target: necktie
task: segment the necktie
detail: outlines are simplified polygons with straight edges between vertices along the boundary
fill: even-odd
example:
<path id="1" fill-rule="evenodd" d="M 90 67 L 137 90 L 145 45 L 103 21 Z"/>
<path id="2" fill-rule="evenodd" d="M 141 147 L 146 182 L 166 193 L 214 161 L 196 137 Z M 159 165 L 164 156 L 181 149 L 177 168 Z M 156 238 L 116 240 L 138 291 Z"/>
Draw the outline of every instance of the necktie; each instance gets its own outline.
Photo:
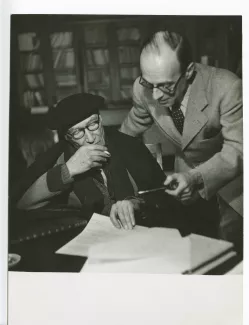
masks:
<path id="1" fill-rule="evenodd" d="M 107 215 L 109 215 L 111 207 L 114 202 L 113 194 L 110 187 L 109 189 L 105 186 L 103 177 L 102 176 L 100 170 L 96 171 L 93 177 L 94 182 L 101 192 L 104 198 L 104 207 L 102 213 L 102 214 Z M 107 170 L 104 172 L 107 173 Z M 108 180 L 107 182 L 109 183 Z"/>
<path id="2" fill-rule="evenodd" d="M 184 116 L 181 109 L 179 108 L 181 107 L 172 107 L 171 114 L 172 119 L 176 127 L 180 133 L 181 135 L 183 131 L 184 121 Z"/>

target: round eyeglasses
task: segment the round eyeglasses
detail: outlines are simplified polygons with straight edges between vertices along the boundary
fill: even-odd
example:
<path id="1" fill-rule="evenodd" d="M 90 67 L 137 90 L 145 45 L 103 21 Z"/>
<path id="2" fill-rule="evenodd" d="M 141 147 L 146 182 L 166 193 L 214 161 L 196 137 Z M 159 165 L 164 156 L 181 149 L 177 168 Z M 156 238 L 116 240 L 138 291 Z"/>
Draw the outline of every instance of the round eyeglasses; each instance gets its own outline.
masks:
<path id="1" fill-rule="evenodd" d="M 84 128 L 76 129 L 71 132 L 69 130 L 67 133 L 68 136 L 76 140 L 83 138 L 85 134 L 85 129 L 89 130 L 90 131 L 96 131 L 99 127 L 99 121 L 94 121 L 96 122 L 93 122 Z"/>

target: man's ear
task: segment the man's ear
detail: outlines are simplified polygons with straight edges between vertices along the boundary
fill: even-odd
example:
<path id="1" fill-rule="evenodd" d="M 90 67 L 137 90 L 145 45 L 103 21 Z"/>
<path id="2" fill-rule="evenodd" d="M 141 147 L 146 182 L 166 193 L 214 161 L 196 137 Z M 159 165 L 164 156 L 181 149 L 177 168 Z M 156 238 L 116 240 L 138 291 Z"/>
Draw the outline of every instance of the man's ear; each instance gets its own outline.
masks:
<path id="1" fill-rule="evenodd" d="M 188 66 L 186 70 L 186 71 L 185 75 L 187 80 L 190 80 L 193 75 L 193 74 L 195 70 L 195 66 L 194 62 L 191 62 Z"/>

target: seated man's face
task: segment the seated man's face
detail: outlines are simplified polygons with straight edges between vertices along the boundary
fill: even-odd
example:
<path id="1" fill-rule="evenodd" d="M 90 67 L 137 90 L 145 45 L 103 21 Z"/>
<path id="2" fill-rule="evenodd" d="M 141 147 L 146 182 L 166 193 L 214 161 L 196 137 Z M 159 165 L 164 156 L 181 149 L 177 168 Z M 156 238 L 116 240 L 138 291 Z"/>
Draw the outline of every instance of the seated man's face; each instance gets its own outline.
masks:
<path id="1" fill-rule="evenodd" d="M 75 147 L 79 147 L 94 144 L 104 145 L 105 143 L 104 134 L 104 130 L 101 122 L 101 118 L 98 114 L 93 114 L 93 115 L 86 119 L 71 127 L 68 131 L 66 135 L 66 138 L 71 142 L 72 142 Z"/>

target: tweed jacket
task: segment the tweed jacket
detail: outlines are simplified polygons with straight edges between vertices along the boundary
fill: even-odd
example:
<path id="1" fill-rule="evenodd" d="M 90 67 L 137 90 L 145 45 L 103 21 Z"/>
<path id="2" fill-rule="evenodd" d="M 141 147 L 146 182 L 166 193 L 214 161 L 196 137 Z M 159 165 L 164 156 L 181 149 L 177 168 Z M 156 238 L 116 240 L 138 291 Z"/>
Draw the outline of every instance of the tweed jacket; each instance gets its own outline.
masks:
<path id="1" fill-rule="evenodd" d="M 133 86 L 133 106 L 121 127 L 121 131 L 132 136 L 137 136 L 146 131 L 154 122 L 167 138 L 171 141 L 175 148 L 176 153 L 175 168 L 175 172 L 184 172 L 194 168 L 200 172 L 203 178 L 204 186 L 201 194 L 205 199 L 209 199 L 225 186 L 242 174 L 243 161 L 242 102 L 242 81 L 236 75 L 229 71 L 222 69 L 211 67 L 195 63 L 196 74 L 192 84 L 186 112 L 183 132 L 182 136 L 178 131 L 173 122 L 168 108 L 161 106 L 152 96 L 152 92 L 139 84 L 139 79 L 136 79 Z M 241 195 L 240 190 L 236 198 L 229 198 L 228 203 L 235 202 Z M 240 178 L 241 187 L 242 182 Z"/>

